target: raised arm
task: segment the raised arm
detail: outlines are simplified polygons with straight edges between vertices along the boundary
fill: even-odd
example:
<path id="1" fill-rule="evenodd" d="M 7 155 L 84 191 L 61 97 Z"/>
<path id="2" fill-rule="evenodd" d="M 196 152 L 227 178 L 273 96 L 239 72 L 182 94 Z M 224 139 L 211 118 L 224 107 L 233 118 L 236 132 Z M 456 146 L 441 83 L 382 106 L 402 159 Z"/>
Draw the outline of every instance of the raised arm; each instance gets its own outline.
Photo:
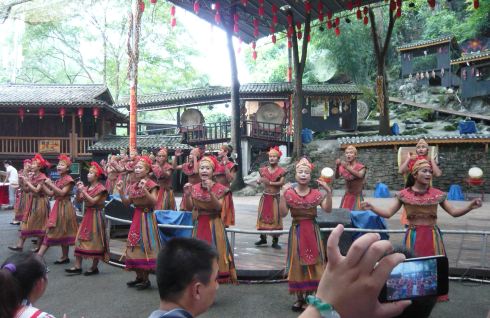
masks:
<path id="1" fill-rule="evenodd" d="M 330 213 L 332 210 L 332 191 L 329 185 L 325 182 L 319 180 L 317 181 L 319 185 L 319 186 L 325 190 L 326 194 L 325 198 L 322 201 L 320 205 L 323 210 L 327 213 Z"/>
<path id="2" fill-rule="evenodd" d="M 181 156 L 182 152 L 182 150 L 180 149 L 176 149 L 174 155 L 172 159 L 172 168 L 175 170 L 180 170 L 182 169 L 182 165 L 177 165 L 177 158 Z"/>
<path id="3" fill-rule="evenodd" d="M 400 165 L 399 170 L 398 169 L 399 174 L 405 174 L 409 172 L 408 165 L 411 159 L 411 155 L 412 154 L 408 153 L 405 161 Z"/>
<path id="4" fill-rule="evenodd" d="M 397 199 L 395 203 L 388 207 L 388 208 L 384 209 L 377 207 L 373 206 L 370 202 L 365 201 L 361 202 L 361 208 L 364 210 L 370 210 L 377 214 L 378 215 L 384 218 L 389 218 L 395 214 L 401 207 L 402 205 L 401 201 Z"/>
<path id="5" fill-rule="evenodd" d="M 121 180 L 119 180 L 116 185 L 116 188 L 120 195 L 121 201 L 124 205 L 129 206 L 131 203 L 131 199 L 127 197 L 124 193 L 123 188 L 123 181 Z"/>
<path id="6" fill-rule="evenodd" d="M 449 214 L 454 217 L 459 217 L 464 215 L 471 211 L 471 210 L 479 208 L 483 205 L 481 199 L 477 198 L 478 199 L 474 199 L 466 206 L 461 208 L 457 208 L 455 207 L 446 200 L 444 201 L 440 204 L 443 209 Z"/>
<path id="7" fill-rule="evenodd" d="M 433 172 L 433 176 L 436 177 L 440 177 L 442 175 L 442 171 L 441 170 L 438 166 L 435 160 L 435 158 L 431 158 L 431 164 Z"/>
<path id="8" fill-rule="evenodd" d="M 286 200 L 284 196 L 285 191 L 287 191 L 290 187 L 291 189 L 291 185 L 289 182 L 282 187 L 280 196 L 279 211 L 281 216 L 284 217 L 288 214 L 288 210 L 289 210 L 287 206 Z"/>

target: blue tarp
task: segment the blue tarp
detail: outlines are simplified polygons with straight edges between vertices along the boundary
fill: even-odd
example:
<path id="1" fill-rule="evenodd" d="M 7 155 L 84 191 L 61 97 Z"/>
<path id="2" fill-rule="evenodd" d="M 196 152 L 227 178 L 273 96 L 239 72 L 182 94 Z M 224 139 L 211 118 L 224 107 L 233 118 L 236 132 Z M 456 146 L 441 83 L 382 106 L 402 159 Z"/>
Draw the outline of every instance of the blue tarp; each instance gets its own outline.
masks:
<path id="1" fill-rule="evenodd" d="M 154 211 L 158 224 L 188 225 L 192 225 L 192 212 L 181 211 L 165 210 Z M 164 243 L 168 242 L 171 238 L 176 237 L 191 237 L 192 233 L 192 229 L 175 229 L 159 228 L 160 232 L 161 242 Z"/>
<path id="2" fill-rule="evenodd" d="M 351 219 L 353 227 L 357 228 L 366 229 L 387 229 L 387 224 L 385 219 L 379 216 L 372 211 L 368 210 L 369 211 L 351 211 Z M 390 239 L 388 233 L 380 233 L 381 239 L 386 240 Z M 366 233 L 353 233 L 353 240 L 354 240 Z"/>
<path id="3" fill-rule="evenodd" d="M 469 120 L 465 120 L 467 121 L 460 121 L 458 125 L 459 133 L 462 134 L 466 134 L 477 133 L 477 130 L 475 121 Z"/>
<path id="4" fill-rule="evenodd" d="M 400 135 L 400 129 L 398 124 L 396 123 L 394 123 L 391 127 L 391 131 L 393 135 Z"/>
<path id="5" fill-rule="evenodd" d="M 463 201 L 465 200 L 463 192 L 461 186 L 453 184 L 453 185 L 450 186 L 447 197 L 448 200 Z"/>
<path id="6" fill-rule="evenodd" d="M 374 195 L 375 198 L 387 198 L 391 197 L 389 190 L 386 184 L 380 182 L 376 184 Z"/>

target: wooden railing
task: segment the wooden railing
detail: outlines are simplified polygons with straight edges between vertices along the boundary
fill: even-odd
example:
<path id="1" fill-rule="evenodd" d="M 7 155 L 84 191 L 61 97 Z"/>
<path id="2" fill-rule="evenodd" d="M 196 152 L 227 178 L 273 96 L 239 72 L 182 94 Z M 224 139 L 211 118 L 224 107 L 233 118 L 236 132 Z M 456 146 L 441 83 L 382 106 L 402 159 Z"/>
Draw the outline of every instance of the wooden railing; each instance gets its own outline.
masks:
<path id="1" fill-rule="evenodd" d="M 291 141 L 291 136 L 287 134 L 288 125 L 284 124 L 278 124 L 265 122 L 251 121 L 244 121 L 244 135 L 252 138 L 264 140 L 269 140 L 279 142 L 287 142 Z"/>
<path id="2" fill-rule="evenodd" d="M 13 155 L 18 156 L 33 155 L 37 153 L 50 154 L 56 155 L 62 153 L 68 154 L 75 158 L 80 157 L 92 156 L 88 149 L 95 142 L 95 138 L 79 138 L 75 135 L 71 135 L 68 137 L 24 137 L 0 136 L 0 155 Z"/>

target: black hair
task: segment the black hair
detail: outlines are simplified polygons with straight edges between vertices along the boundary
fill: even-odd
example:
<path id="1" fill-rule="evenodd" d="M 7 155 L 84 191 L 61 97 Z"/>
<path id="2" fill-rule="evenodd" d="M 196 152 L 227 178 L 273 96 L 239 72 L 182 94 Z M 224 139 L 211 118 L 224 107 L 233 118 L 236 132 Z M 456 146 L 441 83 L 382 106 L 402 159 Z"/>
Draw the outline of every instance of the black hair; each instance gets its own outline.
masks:
<path id="1" fill-rule="evenodd" d="M 33 289 L 36 282 L 40 279 L 46 276 L 47 267 L 41 257 L 36 254 L 29 252 L 24 252 L 8 257 L 2 265 L 0 271 L 0 286 L 3 286 L 0 290 L 0 317 L 13 317 L 24 299 L 26 299 Z"/>
<path id="2" fill-rule="evenodd" d="M 430 297 L 418 298 L 412 299 L 412 303 L 407 307 L 405 309 L 401 314 L 394 318 L 411 318 L 415 317 L 420 318 L 428 318 L 437 302 L 437 296 L 432 296 L 434 297 Z M 404 247 L 395 247 L 394 252 L 397 253 L 401 253 L 405 255 L 407 260 L 408 259 L 416 257 L 413 252 L 409 250 Z"/>
<path id="3" fill-rule="evenodd" d="M 218 255 L 214 248 L 205 242 L 201 240 L 190 238 L 174 238 L 168 242 L 164 248 L 159 252 L 158 256 L 156 273 L 159 292 L 161 300 L 175 301 L 178 300 L 182 293 L 193 280 L 196 279 L 205 285 L 209 284 L 213 266 L 213 261 L 217 259 Z"/>
<path id="4" fill-rule="evenodd" d="M 12 161 L 10 160 L 4 160 L 3 163 L 6 164 L 12 165 Z"/>
<path id="5" fill-rule="evenodd" d="M 407 176 L 406 182 L 405 184 L 405 188 L 409 188 L 413 186 L 415 183 L 415 179 L 413 175 L 411 174 L 413 173 L 409 173 Z"/>

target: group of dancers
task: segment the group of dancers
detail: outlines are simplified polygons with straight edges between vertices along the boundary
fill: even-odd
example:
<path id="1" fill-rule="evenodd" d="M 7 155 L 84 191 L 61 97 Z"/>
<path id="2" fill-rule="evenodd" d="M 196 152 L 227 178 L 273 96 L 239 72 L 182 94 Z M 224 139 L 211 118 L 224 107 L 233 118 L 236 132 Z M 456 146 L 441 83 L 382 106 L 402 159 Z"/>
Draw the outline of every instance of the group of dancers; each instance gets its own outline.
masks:
<path id="1" fill-rule="evenodd" d="M 149 273 L 155 269 L 157 255 L 161 246 L 154 210 L 175 210 L 176 206 L 172 185 L 172 177 L 175 170 L 180 170 L 189 178 L 184 188 L 180 211 L 192 211 L 194 222 L 192 236 L 205 241 L 216 248 L 219 256 L 218 282 L 237 284 L 233 252 L 224 229 L 235 224 L 235 210 L 230 185 L 238 168 L 231 158 L 232 148 L 225 144 L 215 157 L 198 148 L 191 149 L 187 162 L 178 165 L 177 160 L 183 153 L 177 149 L 171 164 L 168 160 L 168 150 L 161 148 L 153 158 L 133 151 L 127 156 L 112 156 L 105 164 L 91 163 L 87 187 L 69 177 L 70 158 L 61 155 L 57 168 L 60 178 L 53 183 L 40 171 L 49 165 L 39 154 L 25 163 L 21 178 L 22 190 L 16 205 L 16 218 L 22 221 L 19 242 L 10 249 L 22 250 L 25 240 L 30 237 L 36 237 L 41 245 L 38 252 L 42 256 L 49 246 L 62 245 L 62 255 L 57 264 L 68 263 L 68 246 L 75 245 L 76 266 L 65 270 L 72 274 L 80 274 L 82 257 L 95 260 L 85 275 L 98 274 L 97 264 L 99 260 L 107 260 L 108 247 L 102 208 L 108 194 L 117 195 L 125 205 L 132 205 L 135 209 L 127 240 L 125 255 L 126 269 L 136 272 L 136 278 L 126 284 L 141 290 L 150 287 Z M 285 182 L 286 171 L 278 165 L 282 154 L 277 146 L 268 151 L 268 164 L 260 168 L 257 182 L 265 187 L 258 207 L 257 230 L 282 230 L 284 217 L 291 212 L 292 222 L 288 238 L 287 271 L 290 293 L 298 296 L 291 309 L 301 311 L 306 307 L 305 296 L 315 293 L 326 263 L 325 250 L 316 221 L 318 205 L 326 213 L 332 210 L 332 185 L 321 178 L 312 182 L 313 164 L 305 157 L 295 163 L 295 184 Z M 362 191 L 367 168 L 357 160 L 357 149 L 353 146 L 346 147 L 344 158 L 336 160 L 335 176 L 344 179 L 346 191 L 340 206 L 352 210 L 371 210 L 382 217 L 390 218 L 403 206 L 406 216 L 407 230 L 404 243 L 416 256 L 445 255 L 444 245 L 437 223 L 438 204 L 453 217 L 461 216 L 482 205 L 480 198 L 461 208 L 454 208 L 447 200 L 443 192 L 431 186 L 432 176 L 440 171 L 435 161 L 428 157 L 428 144 L 420 139 L 415 154 L 408 154 L 400 172 L 410 175 L 406 187 L 398 193 L 392 206 L 381 208 L 363 200 Z M 73 186 L 76 186 L 76 200 L 85 202 L 84 216 L 78 230 L 73 206 L 69 198 Z M 267 235 L 261 235 L 256 245 L 267 244 Z M 277 235 L 273 235 L 272 247 L 280 248 Z M 48 199 L 52 195 L 56 202 L 50 210 Z M 99 180 L 103 175 L 108 176 L 104 186 Z"/>

